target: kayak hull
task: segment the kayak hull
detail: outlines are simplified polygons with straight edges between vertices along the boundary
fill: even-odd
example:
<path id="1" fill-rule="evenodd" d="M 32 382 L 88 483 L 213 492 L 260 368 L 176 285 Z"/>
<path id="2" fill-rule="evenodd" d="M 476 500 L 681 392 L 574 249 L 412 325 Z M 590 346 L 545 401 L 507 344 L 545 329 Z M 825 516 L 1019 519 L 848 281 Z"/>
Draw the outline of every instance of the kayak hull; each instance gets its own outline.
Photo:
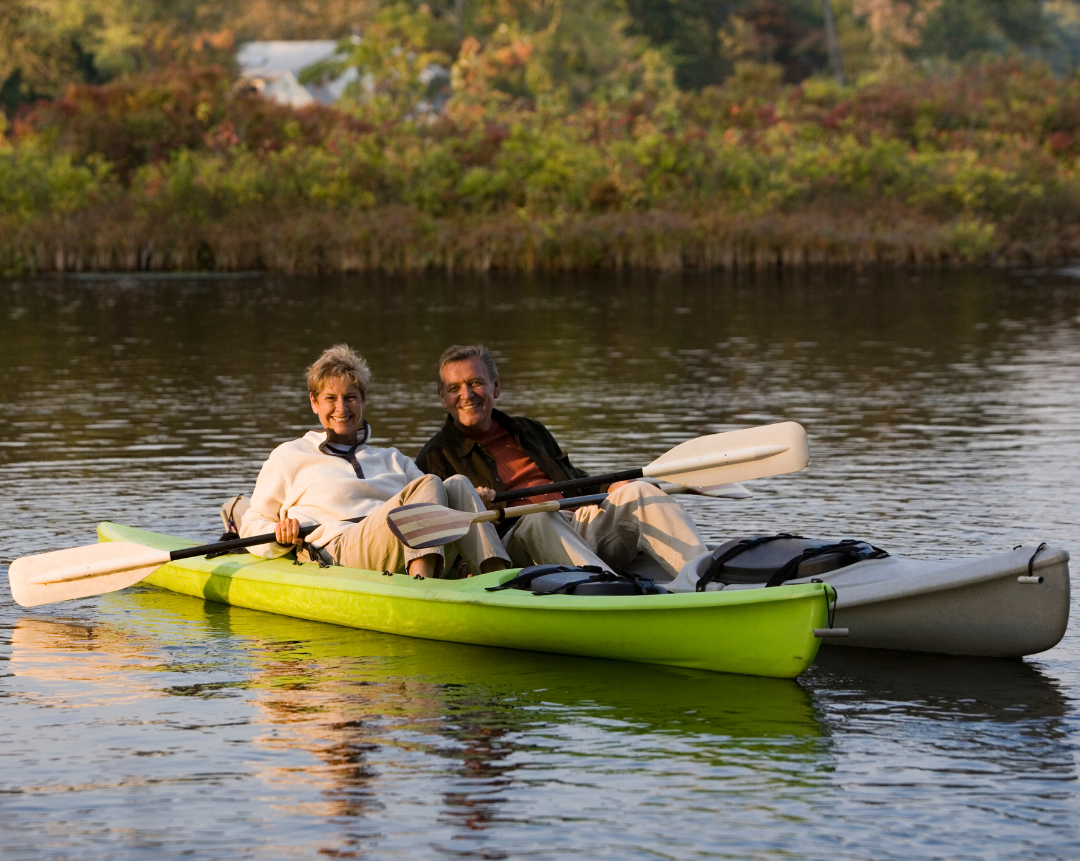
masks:
<path id="1" fill-rule="evenodd" d="M 426 580 L 339 567 L 325 569 L 281 559 L 267 560 L 244 554 L 207 559 L 202 557 L 165 564 L 144 581 L 155 586 L 199 598 L 287 616 L 406 636 L 532 651 L 560 653 L 762 676 L 795 678 L 812 663 L 820 644 L 813 630 L 827 627 L 831 588 L 821 584 L 804 584 L 760 592 L 688 595 L 608 596 L 534 595 L 514 589 L 491 593 L 484 590 L 513 577 L 513 571 L 497 572 L 458 581 Z M 103 522 L 98 531 L 101 541 L 125 541 L 170 551 L 192 545 L 196 542 Z"/>
<path id="2" fill-rule="evenodd" d="M 1036 548 L 1024 546 L 1012 552 L 982 559 L 948 563 L 937 563 L 900 557 L 860 563 L 840 571 L 835 578 L 821 577 L 837 588 L 836 625 L 848 627 L 851 634 L 843 640 L 825 640 L 839 645 L 932 652 L 967 656 L 1016 658 L 1052 649 L 1063 638 L 1068 626 L 1070 607 L 1070 582 L 1067 551 L 1050 549 L 1037 556 L 1029 574 L 1028 564 Z M 857 582 L 860 575 L 884 578 Z"/>
<path id="3" fill-rule="evenodd" d="M 1021 546 L 1009 552 L 976 559 L 941 561 L 915 559 L 897 556 L 857 562 L 829 572 L 814 574 L 814 578 L 835 587 L 837 595 L 834 626 L 849 631 L 845 638 L 826 638 L 826 645 L 940 653 L 967 656 L 1016 658 L 1049 650 L 1062 639 L 1068 626 L 1070 607 L 1069 553 L 1061 549 Z M 763 590 L 763 583 L 747 584 L 716 584 L 723 592 Z M 789 581 L 792 585 L 811 582 L 808 577 Z"/>

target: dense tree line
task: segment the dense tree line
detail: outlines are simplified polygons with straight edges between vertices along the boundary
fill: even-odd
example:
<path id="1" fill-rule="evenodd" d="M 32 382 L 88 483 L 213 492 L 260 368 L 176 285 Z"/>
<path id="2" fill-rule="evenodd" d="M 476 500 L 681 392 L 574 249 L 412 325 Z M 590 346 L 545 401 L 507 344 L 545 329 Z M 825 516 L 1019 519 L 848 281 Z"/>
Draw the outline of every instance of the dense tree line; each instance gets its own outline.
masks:
<path id="1" fill-rule="evenodd" d="M 0 4 L 0 76 L 6 115 L 0 113 L 0 273 L 75 268 L 351 271 L 379 268 L 536 269 L 640 266 L 665 269 L 776 264 L 1047 261 L 1080 256 L 1080 81 L 1073 56 L 1078 4 L 1064 0 L 741 0 L 448 0 L 429 3 L 364 0 L 6 0 Z M 238 79 L 233 63 L 237 42 L 255 38 L 311 38 L 341 36 L 338 56 L 304 73 L 313 80 L 355 67 L 363 77 L 334 107 L 290 108 L 264 100 Z M 435 83 L 423 74 L 435 62 L 449 71 Z"/>
<path id="2" fill-rule="evenodd" d="M 691 91 L 726 81 L 740 62 L 778 63 L 788 83 L 835 72 L 838 60 L 852 82 L 899 61 L 942 66 L 1019 53 L 1046 61 L 1060 74 L 1071 73 L 1080 59 L 1080 4 L 1074 0 L 579 0 L 147 0 L 5 0 L 0 5 L 0 99 L 10 117 L 19 103 L 58 96 L 71 83 L 100 83 L 128 75 L 215 62 L 229 65 L 236 43 L 251 39 L 342 38 L 381 27 L 399 38 L 404 32 L 410 45 L 452 64 L 469 38 L 483 45 L 508 34 L 526 39 L 538 54 L 544 77 L 579 102 L 605 86 L 613 71 L 652 48 L 674 69 L 676 85 Z M 839 58 L 829 58 L 826 17 L 833 19 Z"/>

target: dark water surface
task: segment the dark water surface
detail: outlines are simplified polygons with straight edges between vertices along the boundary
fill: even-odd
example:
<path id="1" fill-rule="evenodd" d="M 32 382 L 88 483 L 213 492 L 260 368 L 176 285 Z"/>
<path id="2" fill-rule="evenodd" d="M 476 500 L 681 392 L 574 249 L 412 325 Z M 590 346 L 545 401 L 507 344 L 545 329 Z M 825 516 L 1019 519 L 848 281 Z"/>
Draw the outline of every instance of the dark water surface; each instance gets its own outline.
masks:
<path id="1" fill-rule="evenodd" d="M 1080 857 L 1080 792 L 1077 759 L 1080 642 L 1072 629 L 1058 647 L 1021 663 L 892 655 L 831 648 L 797 681 L 759 679 L 411 640 L 234 609 L 146 588 L 26 611 L 0 595 L 0 858 L 615 858 L 970 859 Z M 690 436 L 789 418 L 809 430 L 812 462 L 804 473 L 754 482 L 751 501 L 687 500 L 709 539 L 765 531 L 867 539 L 894 552 L 930 558 L 967 558 L 1042 540 L 1075 551 L 1080 535 L 1080 282 L 1061 275 L 1001 273 L 745 280 L 576 278 L 556 281 L 77 280 L 0 283 L 0 493 L 5 499 L 0 568 L 20 555 L 90 542 L 103 519 L 209 540 L 221 532 L 215 509 L 225 497 L 249 490 L 271 447 L 313 426 L 301 374 L 323 347 L 344 340 L 367 354 L 376 377 L 368 412 L 377 440 L 413 455 L 442 419 L 433 390 L 432 363 L 447 343 L 484 340 L 500 360 L 505 393 L 500 406 L 547 422 L 577 463 L 595 472 L 640 465 Z"/>

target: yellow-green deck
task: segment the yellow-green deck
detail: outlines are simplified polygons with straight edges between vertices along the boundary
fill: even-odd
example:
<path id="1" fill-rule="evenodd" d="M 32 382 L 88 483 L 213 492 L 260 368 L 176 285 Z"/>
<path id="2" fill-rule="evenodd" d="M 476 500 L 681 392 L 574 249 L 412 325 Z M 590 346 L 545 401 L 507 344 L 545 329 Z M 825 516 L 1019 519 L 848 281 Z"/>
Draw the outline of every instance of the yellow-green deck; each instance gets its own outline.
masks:
<path id="1" fill-rule="evenodd" d="M 535 596 L 519 589 L 488 593 L 484 588 L 509 580 L 515 571 L 503 571 L 456 581 L 414 580 L 406 576 L 337 567 L 323 570 L 312 564 L 296 565 L 286 559 L 266 560 L 245 554 L 208 559 L 201 557 L 166 564 L 144 582 L 179 593 L 276 614 L 401 635 L 515 649 L 569 654 L 792 679 L 806 669 L 815 657 L 820 643 L 812 629 L 826 626 L 829 586 L 814 584 L 742 591 L 642 596 Z M 98 527 L 100 541 L 125 541 L 169 551 L 193 546 L 196 542 L 105 522 Z"/>

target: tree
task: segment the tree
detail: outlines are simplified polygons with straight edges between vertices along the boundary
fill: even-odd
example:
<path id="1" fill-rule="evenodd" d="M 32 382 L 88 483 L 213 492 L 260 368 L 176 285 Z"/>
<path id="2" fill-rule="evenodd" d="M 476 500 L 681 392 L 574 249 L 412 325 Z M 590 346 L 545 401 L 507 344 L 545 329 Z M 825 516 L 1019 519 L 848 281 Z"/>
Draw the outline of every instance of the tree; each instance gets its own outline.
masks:
<path id="1" fill-rule="evenodd" d="M 942 0 L 853 0 L 852 8 L 854 13 L 865 18 L 872 34 L 872 45 L 881 65 L 887 67 L 902 62 L 906 52 L 918 48 L 922 41 L 922 33 L 930 17 L 942 5 Z"/>
<path id="2" fill-rule="evenodd" d="M 831 0 L 823 0 L 823 22 L 826 35 L 826 41 L 835 80 L 840 85 L 844 85 L 844 77 L 843 62 L 836 33 L 835 20 L 833 13 Z"/>

